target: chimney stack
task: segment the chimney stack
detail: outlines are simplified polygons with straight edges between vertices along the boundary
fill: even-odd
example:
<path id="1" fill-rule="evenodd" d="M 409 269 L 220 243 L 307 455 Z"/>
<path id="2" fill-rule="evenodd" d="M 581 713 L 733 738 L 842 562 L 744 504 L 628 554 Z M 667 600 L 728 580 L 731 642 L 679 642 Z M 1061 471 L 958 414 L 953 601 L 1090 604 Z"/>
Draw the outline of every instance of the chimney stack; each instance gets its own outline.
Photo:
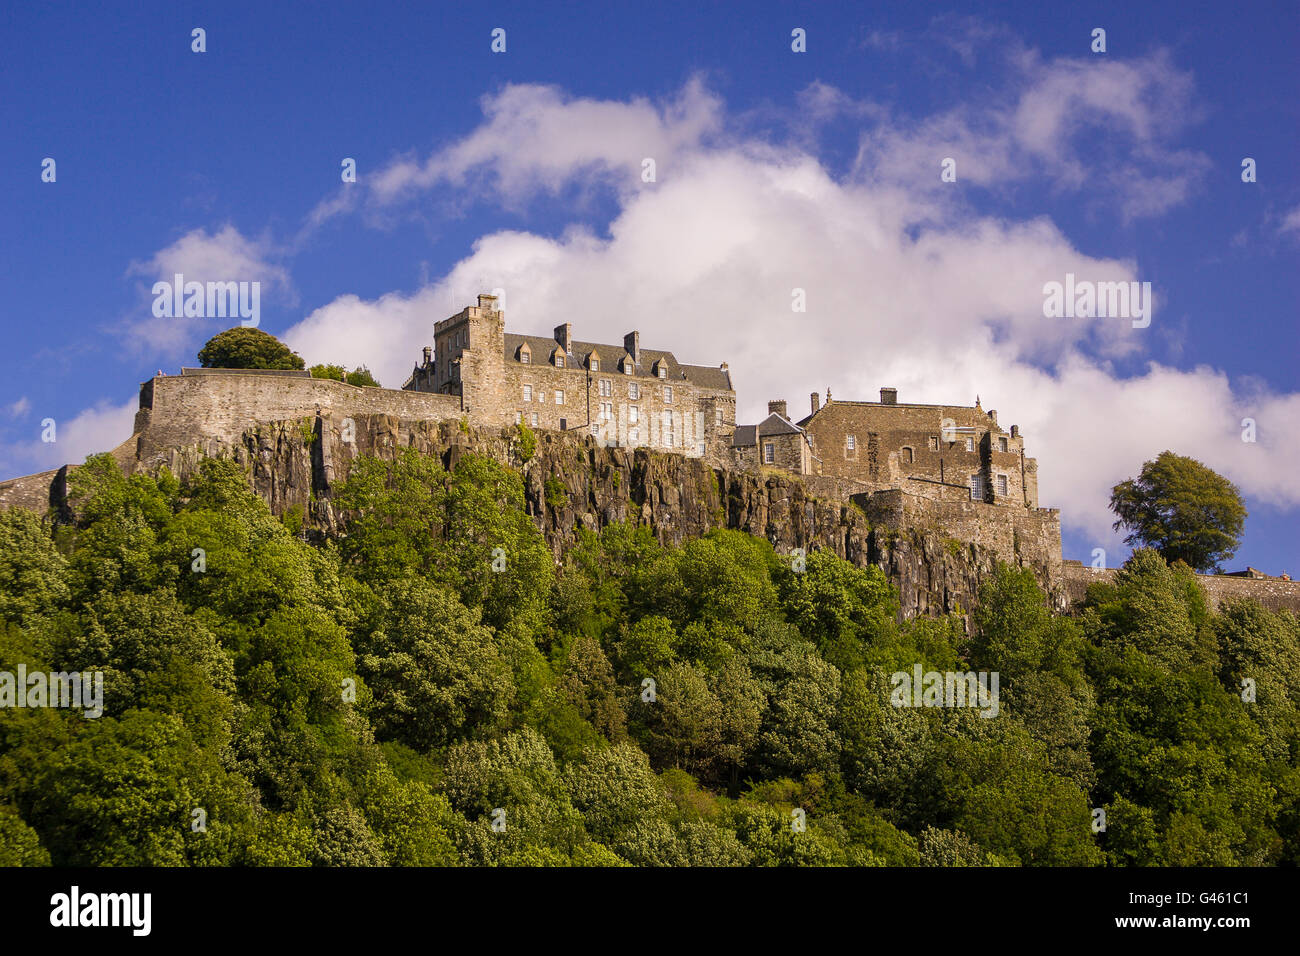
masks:
<path id="1" fill-rule="evenodd" d="M 426 345 L 423 349 L 423 360 L 425 366 L 429 365 L 431 361 L 432 348 Z"/>
<path id="2" fill-rule="evenodd" d="M 1011 425 L 1011 438 L 1019 438 L 1019 425 Z"/>
<path id="3" fill-rule="evenodd" d="M 820 406 L 820 398 L 819 393 L 813 392 L 811 395 L 811 410 L 813 414 L 818 413 Z"/>
<path id="4" fill-rule="evenodd" d="M 773 400 L 768 402 L 768 410 L 769 414 L 778 414 L 784 418 L 788 418 L 787 409 L 787 404 L 785 400 Z"/>
<path id="5" fill-rule="evenodd" d="M 634 362 L 639 364 L 641 360 L 639 345 L 639 331 L 632 331 L 624 335 L 624 343 L 625 351 L 629 353 L 632 357 Z"/>
<path id="6" fill-rule="evenodd" d="M 888 405 L 897 405 L 897 388 L 882 387 L 880 390 L 880 398 L 881 404 Z"/>
<path id="7" fill-rule="evenodd" d="M 571 328 L 571 323 L 565 323 L 555 327 L 554 332 L 555 339 L 565 353 L 569 353 L 572 351 Z"/>

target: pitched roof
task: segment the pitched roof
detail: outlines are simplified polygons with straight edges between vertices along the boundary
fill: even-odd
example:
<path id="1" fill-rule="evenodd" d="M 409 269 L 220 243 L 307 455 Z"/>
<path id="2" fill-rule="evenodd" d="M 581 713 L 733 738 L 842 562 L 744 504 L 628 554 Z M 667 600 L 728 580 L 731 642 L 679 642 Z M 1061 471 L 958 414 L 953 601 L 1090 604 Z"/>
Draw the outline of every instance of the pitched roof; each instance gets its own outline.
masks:
<path id="1" fill-rule="evenodd" d="M 664 380 L 667 385 L 684 380 L 699 387 L 730 390 L 731 386 L 728 373 L 719 368 L 696 366 L 679 363 L 671 352 L 641 348 L 634 375 L 640 377 L 657 378 L 653 371 L 654 364 L 662 358 L 668 364 L 668 374 Z M 549 354 L 557 345 L 556 339 L 507 332 L 504 336 L 504 357 L 512 361 L 520 345 L 527 343 L 533 353 Z M 619 361 L 627 352 L 622 345 L 617 345 L 572 341 L 570 354 L 576 362 L 583 362 L 590 351 L 598 351 L 602 360 Z"/>
<path id="2" fill-rule="evenodd" d="M 757 425 L 737 425 L 734 433 L 732 447 L 747 447 L 756 445 L 759 437 L 790 434 L 803 434 L 804 430 L 777 413 L 773 413 Z"/>

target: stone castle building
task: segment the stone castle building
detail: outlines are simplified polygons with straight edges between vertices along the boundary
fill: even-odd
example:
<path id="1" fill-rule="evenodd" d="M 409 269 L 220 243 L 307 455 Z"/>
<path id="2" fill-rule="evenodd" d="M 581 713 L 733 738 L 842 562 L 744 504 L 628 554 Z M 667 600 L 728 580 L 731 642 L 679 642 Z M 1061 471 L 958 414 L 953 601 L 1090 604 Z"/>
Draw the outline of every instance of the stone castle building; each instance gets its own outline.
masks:
<path id="1" fill-rule="evenodd" d="M 996 410 L 983 411 L 978 396 L 973 407 L 898 402 L 897 389 L 881 388 L 879 402 L 834 401 L 828 388 L 826 404 L 822 405 L 818 393 L 812 393 L 810 414 L 796 423 L 788 416 L 786 401 L 768 402 L 769 417 L 757 426 L 738 426 L 734 443 L 739 463 L 771 466 L 802 475 L 821 475 L 859 482 L 872 490 L 898 489 L 915 496 L 942 501 L 969 500 L 1014 507 L 1038 508 L 1037 461 L 1025 455 L 1024 442 L 1017 425 L 1005 430 L 998 425 Z"/>
<path id="2" fill-rule="evenodd" d="M 403 386 L 403 390 L 454 396 L 467 420 L 475 424 L 580 432 L 613 447 L 647 447 L 755 470 L 769 467 L 802 476 L 842 479 L 844 487 L 860 493 L 893 490 L 936 501 L 965 500 L 1037 510 L 1037 461 L 1027 457 L 1018 427 L 1000 428 L 996 412 L 974 407 L 899 403 L 896 389 L 882 388 L 879 402 L 834 401 L 828 388 L 826 404 L 813 392 L 810 415 L 794 422 L 783 400 L 768 402 L 768 417 L 756 425 L 735 425 L 736 396 L 726 362 L 716 367 L 682 364 L 672 352 L 642 348 L 638 331 L 627 332 L 621 346 L 574 340 L 569 322 L 556 327 L 551 338 L 508 332 L 496 296 L 483 294 L 477 304 L 434 324 L 434 340 Z"/>
<path id="3" fill-rule="evenodd" d="M 556 327 L 552 339 L 507 332 L 495 296 L 479 295 L 478 304 L 434 325 L 434 347 L 428 347 L 402 389 L 458 396 L 467 419 L 477 424 L 514 425 L 591 434 L 610 447 L 643 447 L 718 460 L 729 456 L 735 424 L 735 395 L 727 365 L 710 367 L 681 364 L 672 352 L 642 348 L 638 331 L 627 332 L 621 346 L 574 340 L 569 322 Z"/>

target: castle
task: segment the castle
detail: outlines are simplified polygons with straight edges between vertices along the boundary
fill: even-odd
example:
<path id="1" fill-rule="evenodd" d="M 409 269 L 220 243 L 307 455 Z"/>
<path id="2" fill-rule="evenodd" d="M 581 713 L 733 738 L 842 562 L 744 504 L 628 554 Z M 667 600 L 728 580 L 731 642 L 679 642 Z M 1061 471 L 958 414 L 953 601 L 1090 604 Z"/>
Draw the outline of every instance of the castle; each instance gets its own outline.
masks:
<path id="1" fill-rule="evenodd" d="M 972 500 L 1007 507 L 1038 509 L 1037 461 L 1026 457 L 1018 426 L 1000 429 L 996 412 L 974 407 L 898 403 L 897 390 L 882 387 L 879 402 L 837 402 L 811 394 L 811 414 L 796 423 L 790 419 L 785 400 L 768 402 L 769 416 L 755 426 L 735 424 L 736 396 L 726 362 L 714 367 L 681 364 L 672 352 L 641 348 L 639 331 L 627 332 L 621 346 L 573 340 L 570 323 L 557 326 L 551 339 L 507 332 L 496 297 L 485 294 L 458 314 L 435 324 L 434 340 L 401 388 L 405 390 L 455 396 L 472 423 L 589 433 L 607 446 L 670 451 L 749 470 L 771 467 L 797 475 L 837 477 L 860 494 L 893 489 L 936 501 Z"/>
<path id="2" fill-rule="evenodd" d="M 1016 425 L 1004 431 L 995 411 L 974 407 L 900 403 L 895 389 L 882 388 L 879 402 L 839 401 L 811 394 L 810 414 L 794 421 L 783 400 L 772 401 L 761 423 L 737 426 L 734 386 L 728 368 L 682 364 L 672 352 L 641 348 L 639 332 L 628 332 L 621 346 L 573 340 L 570 324 L 557 326 L 551 338 L 509 333 L 495 297 L 482 294 L 477 304 L 434 324 L 434 340 L 401 389 L 360 387 L 295 371 L 188 368 L 141 383 L 133 434 L 110 453 L 127 474 L 168 468 L 180 478 L 195 472 L 204 456 L 232 456 L 248 470 L 251 482 L 277 515 L 297 510 L 319 530 L 340 527 L 331 494 L 359 455 L 393 456 L 403 447 L 442 457 L 446 465 L 468 449 L 523 468 L 526 506 L 559 557 L 579 531 L 626 519 L 648 525 L 661 540 L 678 542 L 720 526 L 766 537 L 780 553 L 823 546 L 860 565 L 880 565 L 899 587 L 905 616 L 971 608 L 983 577 L 1001 560 L 1031 570 L 1062 611 L 1081 598 L 1088 585 L 1115 574 L 1062 559 L 1059 510 L 1038 506 L 1037 468 Z M 1249 596 L 1267 607 L 1300 611 L 1300 582 L 1252 573 L 1197 576 L 1211 602 Z M 0 482 L 0 509 L 18 507 L 69 517 L 67 466 Z M 522 458 L 519 424 L 537 429 L 535 459 Z"/>

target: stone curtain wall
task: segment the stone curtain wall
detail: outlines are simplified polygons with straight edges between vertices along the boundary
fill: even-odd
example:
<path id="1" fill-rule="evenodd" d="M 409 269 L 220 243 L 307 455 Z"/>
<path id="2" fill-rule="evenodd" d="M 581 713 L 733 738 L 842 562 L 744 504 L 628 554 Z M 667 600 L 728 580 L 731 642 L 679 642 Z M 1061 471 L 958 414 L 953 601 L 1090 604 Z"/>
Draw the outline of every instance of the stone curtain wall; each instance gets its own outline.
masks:
<path id="1" fill-rule="evenodd" d="M 1300 582 L 1221 575 L 1196 574 L 1196 580 L 1212 607 L 1218 607 L 1223 601 L 1241 598 L 1250 598 L 1269 610 L 1289 610 L 1300 613 Z M 1084 599 L 1088 585 L 1096 582 L 1113 583 L 1117 568 L 1097 569 L 1073 561 L 1064 563 L 1062 577 L 1066 596 L 1071 606 Z"/>
<path id="2" fill-rule="evenodd" d="M 436 421 L 461 418 L 459 397 L 440 394 L 353 386 L 332 380 L 307 377 L 189 370 L 184 375 L 157 377 L 141 386 L 141 407 L 134 424 L 138 442 L 132 456 L 144 469 L 163 463 L 174 449 L 197 445 L 208 450 L 232 446 L 244 432 L 256 424 L 316 416 L 318 410 L 341 422 L 343 417 L 379 414 L 411 419 Z"/>

